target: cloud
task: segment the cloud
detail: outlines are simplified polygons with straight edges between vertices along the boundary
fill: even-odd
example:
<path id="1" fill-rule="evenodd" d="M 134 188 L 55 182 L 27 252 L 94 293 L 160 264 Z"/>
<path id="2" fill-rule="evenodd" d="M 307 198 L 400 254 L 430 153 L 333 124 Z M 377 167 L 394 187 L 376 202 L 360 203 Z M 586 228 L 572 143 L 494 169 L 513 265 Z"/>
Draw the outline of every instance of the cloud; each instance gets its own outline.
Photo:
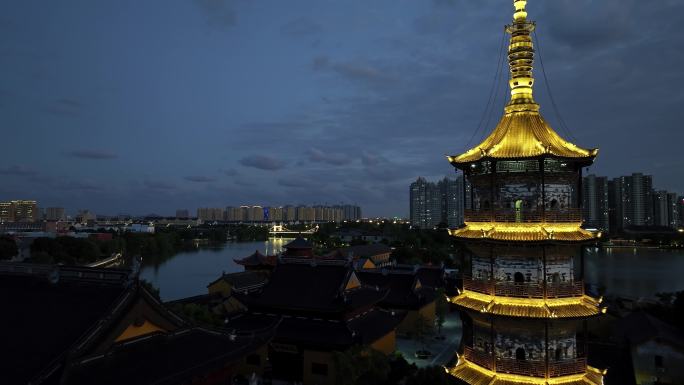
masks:
<path id="1" fill-rule="evenodd" d="M 342 154 L 336 154 L 325 152 L 315 148 L 310 148 L 308 151 L 309 160 L 312 162 L 321 163 L 325 163 L 336 166 L 340 166 L 345 165 L 351 163 L 351 158 Z"/>
<path id="2" fill-rule="evenodd" d="M 340 62 L 332 61 L 328 56 L 317 56 L 312 59 L 312 69 L 316 71 L 332 71 L 349 80 L 376 85 L 383 85 L 397 82 L 396 78 L 392 76 L 386 71 L 364 62 L 358 61 L 348 61 Z"/>
<path id="3" fill-rule="evenodd" d="M 13 165 L 9 166 L 0 168 L 0 175 L 17 176 L 35 176 L 38 172 L 26 166 L 20 165 Z"/>
<path id="4" fill-rule="evenodd" d="M 233 27 L 236 23 L 236 13 L 233 7 L 233 0 L 194 0 L 195 3 L 205 15 L 209 24 L 226 28 L 229 27 Z"/>
<path id="5" fill-rule="evenodd" d="M 108 151 L 98 150 L 73 150 L 68 153 L 69 156 L 77 158 L 97 160 L 114 159 L 118 157 L 117 155 L 113 153 Z"/>
<path id="6" fill-rule="evenodd" d="M 322 26 L 309 18 L 304 17 L 300 17 L 289 22 L 281 26 L 280 30 L 282 34 L 293 36 L 307 36 L 317 34 L 323 31 Z"/>
<path id="7" fill-rule="evenodd" d="M 281 169 L 285 167 L 285 163 L 279 160 L 267 156 L 259 155 L 250 155 L 240 160 L 240 164 L 246 167 L 250 167 L 269 171 L 273 171 Z"/>
<path id="8" fill-rule="evenodd" d="M 228 169 L 226 169 L 222 171 L 224 175 L 232 177 L 232 176 L 236 176 L 239 175 L 239 172 L 236 170 L 232 168 Z"/>
<path id="9" fill-rule="evenodd" d="M 56 100 L 47 106 L 47 112 L 54 115 L 65 116 L 74 116 L 79 115 L 83 107 L 82 103 L 74 99 L 64 98 Z"/>
<path id="10" fill-rule="evenodd" d="M 212 177 L 197 175 L 194 175 L 190 176 L 186 176 L 183 178 L 187 181 L 199 183 L 204 183 L 215 182 L 216 178 Z"/>
<path id="11" fill-rule="evenodd" d="M 170 190 L 175 189 L 176 186 L 173 184 L 155 180 L 144 180 L 143 184 L 146 188 L 154 190 Z"/>

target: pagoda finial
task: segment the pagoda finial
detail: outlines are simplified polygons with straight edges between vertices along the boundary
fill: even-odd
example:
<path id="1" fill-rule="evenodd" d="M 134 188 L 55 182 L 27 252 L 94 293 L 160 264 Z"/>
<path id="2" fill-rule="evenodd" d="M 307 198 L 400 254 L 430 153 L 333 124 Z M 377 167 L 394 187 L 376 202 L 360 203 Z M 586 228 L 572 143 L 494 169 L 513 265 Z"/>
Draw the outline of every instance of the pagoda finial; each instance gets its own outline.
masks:
<path id="1" fill-rule="evenodd" d="M 510 75 L 509 85 L 511 89 L 511 99 L 506 108 L 506 113 L 518 111 L 538 111 L 539 107 L 533 99 L 533 92 L 534 78 L 532 73 L 534 54 L 534 49 L 531 34 L 535 27 L 535 23 L 527 21 L 527 12 L 526 10 L 527 0 L 513 0 L 514 10 L 512 25 L 507 26 L 506 30 L 511 36 L 508 52 Z"/>

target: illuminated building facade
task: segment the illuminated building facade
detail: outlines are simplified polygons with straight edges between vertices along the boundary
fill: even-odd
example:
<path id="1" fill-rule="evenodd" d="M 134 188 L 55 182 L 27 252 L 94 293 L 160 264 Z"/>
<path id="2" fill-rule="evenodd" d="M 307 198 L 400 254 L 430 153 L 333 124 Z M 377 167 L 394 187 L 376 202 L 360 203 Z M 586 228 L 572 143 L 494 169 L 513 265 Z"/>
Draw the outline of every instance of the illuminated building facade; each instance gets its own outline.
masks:
<path id="1" fill-rule="evenodd" d="M 450 163 L 464 174 L 470 189 L 463 188 L 465 225 L 450 232 L 464 242 L 469 250 L 463 261 L 463 283 L 458 295 L 450 300 L 464 312 L 464 350 L 459 353 L 457 364 L 448 371 L 462 383 L 498 385 L 513 384 L 602 384 L 604 373 L 587 365 L 586 353 L 586 319 L 602 313 L 599 300 L 584 293 L 582 244 L 596 240 L 594 234 L 582 229 L 582 168 L 592 164 L 599 150 L 581 148 L 561 138 L 544 120 L 533 97 L 534 79 L 532 73 L 534 54 L 532 35 L 536 24 L 527 20 L 526 0 L 514 0 L 514 20 L 506 29 L 511 36 L 508 52 L 511 98 L 498 125 L 482 143 L 460 155 L 448 157 Z"/>

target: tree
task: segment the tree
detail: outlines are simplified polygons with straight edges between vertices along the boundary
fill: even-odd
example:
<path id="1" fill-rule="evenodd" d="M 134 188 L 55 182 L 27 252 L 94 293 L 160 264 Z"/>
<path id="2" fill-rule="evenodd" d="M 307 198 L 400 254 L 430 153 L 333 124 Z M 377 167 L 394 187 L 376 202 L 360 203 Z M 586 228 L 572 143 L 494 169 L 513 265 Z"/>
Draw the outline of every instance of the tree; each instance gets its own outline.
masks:
<path id="1" fill-rule="evenodd" d="M 438 335 L 441 335 L 442 328 L 446 320 L 446 317 L 449 311 L 449 303 L 446 296 L 444 288 L 439 288 L 436 292 L 436 305 L 435 309 L 436 315 L 436 321 L 438 329 Z"/>
<path id="2" fill-rule="evenodd" d="M 422 385 L 426 384 L 435 385 L 446 385 L 450 384 L 450 379 L 448 375 L 445 371 L 443 367 L 439 366 L 432 366 L 418 369 L 413 375 L 407 378 L 405 384 L 408 385 Z"/>
<path id="3" fill-rule="evenodd" d="M 16 242 L 11 238 L 7 236 L 0 236 L 0 260 L 6 260 L 10 259 L 18 254 L 18 248 Z"/>
<path id="4" fill-rule="evenodd" d="M 422 351 L 426 351 L 425 340 L 427 335 L 432 332 L 433 326 L 426 317 L 419 313 L 414 323 L 412 331 L 413 336 L 414 340 L 420 344 Z"/>
<path id="5" fill-rule="evenodd" d="M 384 354 L 373 349 L 363 349 L 360 347 L 356 347 L 343 352 L 334 352 L 333 359 L 335 364 L 336 382 L 337 385 L 372 385 L 384 383 L 387 379 L 391 369 L 387 358 Z"/>

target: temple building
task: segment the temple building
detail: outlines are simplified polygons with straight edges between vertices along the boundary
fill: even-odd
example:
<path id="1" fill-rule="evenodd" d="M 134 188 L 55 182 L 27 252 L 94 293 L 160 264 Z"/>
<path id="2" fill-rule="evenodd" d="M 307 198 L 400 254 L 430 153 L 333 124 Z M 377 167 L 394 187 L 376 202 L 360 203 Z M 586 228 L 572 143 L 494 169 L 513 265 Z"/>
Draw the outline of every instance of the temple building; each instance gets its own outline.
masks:
<path id="1" fill-rule="evenodd" d="M 583 244 L 595 241 L 596 236 L 582 228 L 582 168 L 592 164 L 599 150 L 582 148 L 561 138 L 542 117 L 533 96 L 533 67 L 534 51 L 532 39 L 535 24 L 527 19 L 526 0 L 514 0 L 513 22 L 505 28 L 511 36 L 508 51 L 511 98 L 498 125 L 480 144 L 462 154 L 448 157 L 449 162 L 464 175 L 472 189 L 463 191 L 466 207 L 464 213 L 465 225 L 450 232 L 467 246 L 468 252 L 463 258 L 462 288 L 450 301 L 464 311 L 463 351 L 459 353 L 457 364 L 448 371 L 463 383 L 496 385 L 509 384 L 602 384 L 604 372 L 587 365 L 586 320 L 605 311 L 600 305 L 601 300 L 585 294 Z"/>
<path id="2" fill-rule="evenodd" d="M 272 379 L 307 384 L 335 384 L 338 376 L 334 352 L 342 352 L 355 347 L 374 349 L 386 354 L 392 354 L 396 348 L 396 328 L 401 320 L 401 316 L 377 305 L 388 296 L 388 289 L 362 284 L 349 260 L 305 258 L 308 253 L 303 242 L 298 242 L 289 250 L 296 250 L 296 255 L 289 257 L 281 256 L 267 283 L 258 291 L 244 293 L 234 292 L 234 296 L 247 307 L 247 311 L 230 319 L 226 325 L 241 330 L 279 322 L 274 337 L 269 345 L 268 362 L 272 363 Z"/>
<path id="3" fill-rule="evenodd" d="M 152 383 L 175 384 L 205 384 L 230 383 L 237 375 L 246 378 L 263 374 L 267 363 L 261 358 L 278 324 L 263 324 L 258 328 L 253 327 L 247 332 L 235 329 L 210 329 L 196 325 L 168 310 L 137 278 L 137 274 L 127 269 L 101 268 L 12 263 L 0 263 L 0 307 L 4 310 L 0 322 L 0 335 L 4 352 L 0 368 L 2 384 L 148 384 Z"/>

